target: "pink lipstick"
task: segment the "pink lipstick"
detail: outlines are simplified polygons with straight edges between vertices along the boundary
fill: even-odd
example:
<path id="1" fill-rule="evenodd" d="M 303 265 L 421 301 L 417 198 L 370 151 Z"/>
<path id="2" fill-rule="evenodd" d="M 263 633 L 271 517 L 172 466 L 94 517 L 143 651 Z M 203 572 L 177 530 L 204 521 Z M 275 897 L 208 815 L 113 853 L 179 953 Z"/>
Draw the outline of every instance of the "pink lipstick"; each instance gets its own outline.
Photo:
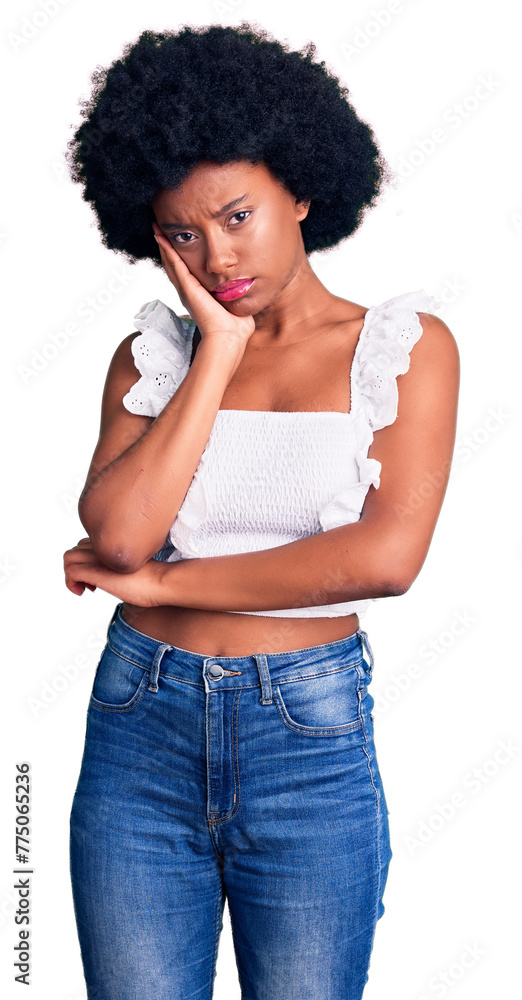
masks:
<path id="1" fill-rule="evenodd" d="M 226 301 L 234 300 L 245 294 L 250 289 L 253 284 L 255 279 L 238 279 L 217 287 L 212 293 L 217 300 Z"/>

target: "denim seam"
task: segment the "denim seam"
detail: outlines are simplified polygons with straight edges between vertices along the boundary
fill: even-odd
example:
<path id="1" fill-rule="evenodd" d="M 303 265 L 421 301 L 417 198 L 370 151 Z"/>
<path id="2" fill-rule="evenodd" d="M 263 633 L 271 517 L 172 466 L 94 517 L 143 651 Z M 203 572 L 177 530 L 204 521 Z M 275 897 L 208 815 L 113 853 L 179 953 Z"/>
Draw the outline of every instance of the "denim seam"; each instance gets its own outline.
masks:
<path id="1" fill-rule="evenodd" d="M 290 683 L 297 681 L 305 681 L 315 679 L 319 677 L 324 677 L 352 669 L 356 669 L 363 661 L 363 658 L 355 663 L 337 668 L 333 668 L 325 671 L 320 671 L 312 674 L 312 673 L 305 675 L 294 675 L 288 678 L 279 680 L 275 683 L 279 685 Z"/>
<path id="2" fill-rule="evenodd" d="M 353 669 L 365 661 L 362 659 L 355 664 L 314 674 L 304 675 L 299 674 L 285 679 L 278 680 L 277 684 L 284 684 L 291 683 L 295 681 L 304 681 L 341 672 L 349 669 Z M 194 682 L 189 679 L 160 670 L 159 677 L 173 680 L 184 684 L 188 684 L 197 687 L 204 688 L 204 685 L 199 682 Z M 225 690 L 229 691 L 254 689 L 260 687 L 260 683 L 235 683 L 227 686 Z M 144 671 L 150 669 L 139 664 L 135 665 L 141 666 Z"/>
<path id="3" fill-rule="evenodd" d="M 377 810 L 376 836 L 377 850 L 377 865 L 378 869 L 377 886 L 375 908 L 373 922 L 373 932 L 371 936 L 371 940 L 368 953 L 371 957 L 374 948 L 378 918 L 379 901 L 381 897 L 382 875 L 380 843 L 379 820 L 379 804 Z M 365 977 L 365 983 L 369 982 L 368 968 Z M 373 778 L 372 783 L 373 786 Z"/>
<path id="4" fill-rule="evenodd" d="M 371 769 L 371 763 L 369 755 L 365 744 L 363 747 L 367 760 L 368 769 L 372 786 L 376 795 L 377 809 L 378 815 L 380 811 L 380 797 L 379 792 L 374 782 L 373 775 Z"/>
<path id="5" fill-rule="evenodd" d="M 221 883 L 218 887 L 216 899 L 215 917 L 213 953 L 211 973 L 209 987 L 209 1000 L 212 1000 L 213 994 L 213 988 L 216 969 L 216 964 L 218 951 L 219 937 L 219 916 L 221 904 L 222 892 Z"/>
<path id="6" fill-rule="evenodd" d="M 144 670 L 149 670 L 150 668 L 144 666 L 143 664 L 136 661 L 124 653 L 117 649 L 111 644 L 109 639 L 106 644 L 111 650 L 114 654 L 129 662 L 138 667 Z"/>
<path id="7" fill-rule="evenodd" d="M 238 749 L 239 744 L 238 731 L 239 702 L 242 690 L 238 690 L 237 696 L 234 700 L 233 707 L 233 764 L 234 786 L 234 793 L 236 796 L 236 800 L 231 810 L 224 816 L 219 819 L 211 819 L 212 825 L 217 826 L 229 820 L 235 816 L 240 806 L 241 796 Z M 209 816 L 219 816 L 219 811 L 214 812 L 210 811 Z"/>
<path id="8" fill-rule="evenodd" d="M 90 703 L 93 707 L 105 712 L 120 713 L 130 712 L 136 705 L 140 703 L 145 693 L 145 687 L 146 675 L 144 674 L 135 693 L 132 698 L 121 706 L 102 702 L 97 699 L 91 691 Z"/>
<path id="9" fill-rule="evenodd" d="M 362 657 L 358 662 L 337 668 L 312 674 L 304 675 L 298 674 L 288 678 L 279 680 L 277 684 L 284 684 L 291 683 L 295 681 L 305 681 L 355 668 L 365 661 Z M 204 684 L 199 683 L 178 675 L 173 675 L 165 671 L 160 668 L 158 677 L 169 679 L 185 684 L 187 684 L 197 687 L 204 688 Z M 150 673 L 150 666 L 146 666 L 127 656 L 107 642 L 107 644 L 113 653 L 145 672 Z M 259 683 L 254 683 L 250 684 L 238 684 L 237 687 L 232 686 L 228 686 L 227 690 L 238 690 L 260 687 Z"/>
<path id="10" fill-rule="evenodd" d="M 283 684 L 292 683 L 295 681 L 305 681 L 341 672 L 347 670 L 354 669 L 364 661 L 362 658 L 356 663 L 317 673 L 306 675 L 295 675 L 291 677 L 277 681 L 278 684 Z M 171 679 L 181 683 L 190 684 L 199 687 L 205 687 L 201 683 L 192 681 L 186 678 L 170 674 L 160 670 L 159 676 L 163 678 Z M 261 686 L 255 682 L 251 684 L 245 683 L 239 683 L 232 685 L 227 685 L 226 690 L 228 691 L 254 689 Z M 142 667 L 145 671 L 150 668 Z"/>
<path id="11" fill-rule="evenodd" d="M 286 726 L 294 731 L 302 733 L 306 735 L 315 735 L 319 736 L 324 735 L 341 735 L 362 729 L 362 720 L 360 719 L 351 723 L 347 723 L 334 727 L 307 727 L 294 721 L 288 713 L 278 685 L 276 685 L 275 690 L 277 694 L 275 699 L 279 714 Z"/>

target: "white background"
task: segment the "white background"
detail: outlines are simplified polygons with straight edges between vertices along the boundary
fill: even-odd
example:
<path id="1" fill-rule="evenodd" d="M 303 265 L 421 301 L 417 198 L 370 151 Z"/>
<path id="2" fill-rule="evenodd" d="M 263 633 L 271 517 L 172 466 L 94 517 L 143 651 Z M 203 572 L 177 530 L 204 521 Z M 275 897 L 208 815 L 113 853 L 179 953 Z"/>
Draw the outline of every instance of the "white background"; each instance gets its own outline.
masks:
<path id="1" fill-rule="evenodd" d="M 98 435 L 101 394 L 109 361 L 143 303 L 157 297 L 179 310 L 176 292 L 162 271 L 145 261 L 131 267 L 102 246 L 91 210 L 67 176 L 63 154 L 96 65 L 108 66 L 142 30 L 251 20 L 297 49 L 313 39 L 320 59 L 341 76 L 359 113 L 370 122 L 397 179 L 354 237 L 330 254 L 312 256 L 311 264 L 330 291 L 367 306 L 420 287 L 445 303 L 439 312 L 456 337 L 461 357 L 461 392 L 453 472 L 428 557 L 417 580 L 404 596 L 375 602 L 361 622 L 375 653 L 376 746 L 390 812 L 393 857 L 384 899 L 386 912 L 377 929 L 365 1000 L 428 1000 L 449 995 L 456 1000 L 514 996 L 518 981 L 520 866 L 518 807 L 522 756 L 519 632 L 522 547 L 518 499 L 520 487 L 520 256 L 522 229 L 518 4 L 504 0 L 412 0 L 283 4 L 276 0 L 242 0 L 238 3 L 80 0 L 49 4 L 47 21 L 40 2 L 5 3 L 1 33 L 3 116 L 1 241 L 4 413 L 1 572 L 4 614 L 1 754 L 0 985 L 4 997 L 27 995 L 40 1000 L 84 1000 L 86 994 L 74 919 L 68 867 L 69 812 L 81 761 L 88 696 L 115 598 L 99 590 L 78 599 L 64 587 L 62 553 L 85 534 L 75 507 Z M 27 760 L 32 764 L 33 800 L 32 993 L 14 983 L 14 763 Z M 238 1000 L 240 995 L 226 909 L 214 990 L 217 1000 Z M 57 333 L 75 321 L 81 332 L 27 379 L 23 374 Z M 93 323 L 80 318 L 89 295 L 99 303 Z M 106 295 L 113 274 L 122 275 L 120 292 Z M 446 805 L 460 792 L 459 809 Z"/>

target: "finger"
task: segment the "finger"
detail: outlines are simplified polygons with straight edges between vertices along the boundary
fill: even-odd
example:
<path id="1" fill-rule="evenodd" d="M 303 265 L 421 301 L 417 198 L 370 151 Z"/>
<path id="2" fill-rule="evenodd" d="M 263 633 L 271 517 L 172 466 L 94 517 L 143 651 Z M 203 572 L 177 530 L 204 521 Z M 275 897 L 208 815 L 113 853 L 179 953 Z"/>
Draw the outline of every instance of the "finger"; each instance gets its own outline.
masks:
<path id="1" fill-rule="evenodd" d="M 76 569 L 65 574 L 65 583 L 66 587 L 76 594 L 82 594 L 86 587 L 93 592 L 96 588 L 98 586 L 88 580 L 89 574 L 89 566 L 86 570 Z"/>
<path id="2" fill-rule="evenodd" d="M 63 557 L 63 564 L 65 568 L 80 562 L 85 564 L 85 560 L 90 558 L 90 562 L 88 564 L 99 562 L 98 558 L 91 547 L 78 545 L 73 548 L 66 551 Z"/>
<path id="3" fill-rule="evenodd" d="M 186 269 L 187 273 L 191 274 L 185 263 L 179 255 L 168 238 L 162 232 L 158 227 L 154 232 L 162 257 L 165 257 L 167 261 L 173 265 L 180 264 Z"/>

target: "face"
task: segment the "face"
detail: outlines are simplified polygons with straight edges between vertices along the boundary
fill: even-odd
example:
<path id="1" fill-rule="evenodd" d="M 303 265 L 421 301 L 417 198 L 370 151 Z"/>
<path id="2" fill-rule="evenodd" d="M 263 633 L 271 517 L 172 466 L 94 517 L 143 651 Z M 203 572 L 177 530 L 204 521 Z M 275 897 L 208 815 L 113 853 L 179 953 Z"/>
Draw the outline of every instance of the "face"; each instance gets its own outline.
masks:
<path id="1" fill-rule="evenodd" d="M 156 221 L 192 274 L 230 311 L 237 315 L 254 314 L 266 307 L 303 267 L 308 266 L 299 223 L 308 213 L 308 203 L 299 202 L 263 163 L 254 165 L 246 161 L 221 164 L 206 161 L 197 165 L 177 189 L 159 191 L 152 203 Z M 246 278 L 227 292 L 226 287 L 220 294 L 219 287 Z"/>

